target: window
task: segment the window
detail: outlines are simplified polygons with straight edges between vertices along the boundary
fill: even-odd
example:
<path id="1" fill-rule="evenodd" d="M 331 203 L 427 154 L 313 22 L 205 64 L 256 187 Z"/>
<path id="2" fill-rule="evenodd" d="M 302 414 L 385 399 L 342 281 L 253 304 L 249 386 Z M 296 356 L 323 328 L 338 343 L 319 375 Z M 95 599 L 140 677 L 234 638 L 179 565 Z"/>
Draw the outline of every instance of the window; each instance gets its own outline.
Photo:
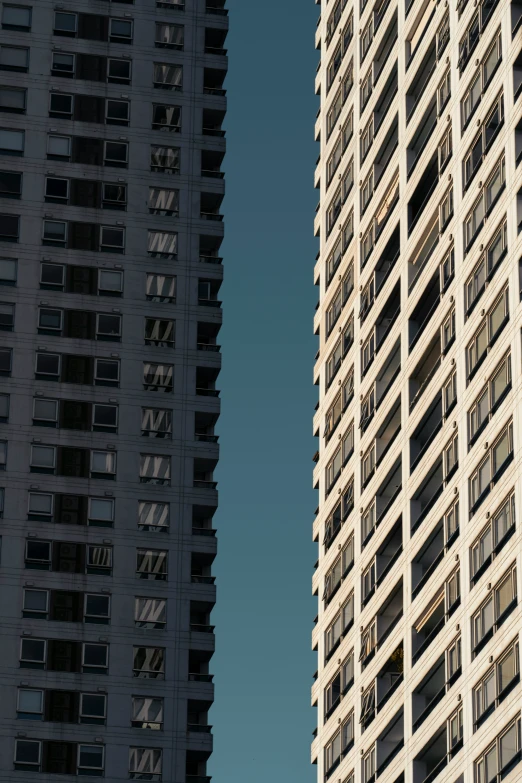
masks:
<path id="1" fill-rule="evenodd" d="M 478 397 L 471 408 L 468 413 L 469 443 L 470 446 L 474 443 L 477 437 L 484 428 L 511 387 L 511 358 L 508 354 L 497 367 L 493 375 L 482 389 Z"/>
<path id="2" fill-rule="evenodd" d="M 9 417 L 10 398 L 10 394 L 0 394 L 0 423 L 4 423 L 8 421 Z"/>
<path id="3" fill-rule="evenodd" d="M 441 174 L 452 155 L 452 133 L 450 128 L 445 134 L 439 143 L 438 148 L 438 159 L 439 175 Z"/>
<path id="4" fill-rule="evenodd" d="M 54 400 L 42 398 L 35 398 L 33 402 L 33 424 L 37 423 L 46 426 L 51 426 L 56 427 L 58 422 L 58 400 Z"/>
<path id="5" fill-rule="evenodd" d="M 66 12 L 55 11 L 54 20 L 54 27 L 53 32 L 56 34 L 62 34 L 75 37 L 77 29 L 77 14 Z"/>
<path id="6" fill-rule="evenodd" d="M 27 91 L 16 87 L 0 87 L 0 111 L 8 112 L 11 114 L 25 114 Z M 24 155 L 24 130 L 14 130 L 7 128 L 0 128 L 0 151 L 8 155 Z"/>
<path id="7" fill-rule="evenodd" d="M 19 72 L 27 72 L 29 63 L 29 50 L 28 48 L 3 45 L 0 48 L 0 70 L 3 70 Z"/>
<path id="8" fill-rule="evenodd" d="M 104 141 L 104 165 L 111 166 L 126 166 L 128 159 L 128 142 L 124 142 Z"/>
<path id="9" fill-rule="evenodd" d="M 465 285 L 466 311 L 466 315 L 469 316 L 485 289 L 486 282 L 490 280 L 494 274 L 497 268 L 507 253 L 507 223 L 504 221 L 499 228 L 487 246 L 486 250 L 472 272 Z"/>
<path id="10" fill-rule="evenodd" d="M 464 223 L 464 232 L 465 252 L 468 252 L 482 226 L 483 226 L 485 217 L 493 207 L 497 199 L 505 185 L 505 160 L 503 156 L 494 169 L 493 172 L 482 189 L 481 194 L 467 216 Z"/>
<path id="11" fill-rule="evenodd" d="M 10 5 L 4 4 L 2 12 L 2 29 L 6 29 L 20 31 L 29 31 L 31 28 L 32 12 L 32 8 L 18 5 Z"/>
<path id="12" fill-rule="evenodd" d="M 326 494 L 328 495 L 339 477 L 342 469 L 342 450 L 340 445 L 333 457 L 328 464 L 326 468 Z"/>
<path id="13" fill-rule="evenodd" d="M 116 473 L 116 453 L 111 451 L 91 450 L 91 478 L 114 478 Z"/>
<path id="14" fill-rule="evenodd" d="M 486 600 L 472 616 L 472 632 L 473 656 L 476 656 L 515 606 L 517 602 L 516 567 L 513 565 L 506 574 L 495 586 Z"/>
<path id="15" fill-rule="evenodd" d="M 35 772 L 40 770 L 42 745 L 41 741 L 35 740 L 29 740 L 15 739 L 14 764 L 15 770 L 22 770 Z"/>
<path id="16" fill-rule="evenodd" d="M 180 167 L 180 152 L 179 148 L 168 147 L 152 146 L 151 149 L 151 171 L 160 172 L 179 173 Z"/>
<path id="17" fill-rule="evenodd" d="M 176 302 L 176 276 L 163 275 L 159 273 L 147 274 L 146 281 L 146 296 L 147 300 L 155 302 Z"/>
<path id="18" fill-rule="evenodd" d="M 373 143 L 374 135 L 374 119 L 373 114 L 369 120 L 361 135 L 361 163 L 364 161 Z"/>
<path id="19" fill-rule="evenodd" d="M 460 603 L 460 570 L 456 570 L 445 582 L 445 590 L 446 594 L 445 601 L 446 614 L 450 616 Z"/>
<path id="20" fill-rule="evenodd" d="M 451 73 L 449 67 L 444 76 L 437 89 L 437 115 L 440 117 L 451 95 Z"/>
<path id="21" fill-rule="evenodd" d="M 463 708 L 459 707 L 457 711 L 447 720 L 447 736 L 448 748 L 450 753 L 456 753 L 459 748 L 462 747 L 463 729 Z"/>
<path id="22" fill-rule="evenodd" d="M 51 74 L 59 76 L 74 76 L 75 70 L 75 54 L 65 54 L 57 52 L 53 52 L 52 57 Z"/>
<path id="23" fill-rule="evenodd" d="M 166 63 L 154 63 L 153 83 L 156 88 L 178 91 L 182 91 L 183 67 Z"/>
<path id="24" fill-rule="evenodd" d="M 172 434 L 172 411 L 167 409 L 142 408 L 142 415 L 141 434 L 146 437 L 163 438 L 171 438 Z"/>
<path id="25" fill-rule="evenodd" d="M 96 340 L 119 341 L 121 337 L 122 316 L 116 315 L 110 315 L 106 313 L 98 313 L 96 316 Z"/>
<path id="26" fill-rule="evenodd" d="M 5 331 L 13 331 L 14 325 L 15 305 L 10 303 L 0 302 L 0 330 Z"/>
<path id="27" fill-rule="evenodd" d="M 461 638 L 459 637 L 454 640 L 445 652 L 446 661 L 447 681 L 451 682 L 458 677 L 461 671 Z"/>
<path id="28" fill-rule="evenodd" d="M 480 102 L 495 71 L 501 60 L 501 34 L 499 29 L 491 46 L 488 50 L 480 65 L 476 70 L 472 78 L 469 86 L 461 103 L 461 110 L 463 131 L 466 128 L 476 108 Z"/>
<path id="29" fill-rule="evenodd" d="M 163 630 L 166 626 L 166 600 L 146 597 L 136 597 L 135 602 L 135 624 L 137 627 L 150 629 Z"/>
<path id="30" fill-rule="evenodd" d="M 49 599 L 49 592 L 46 590 L 37 590 L 24 588 L 23 593 L 23 607 L 22 616 L 26 618 L 47 619 Z"/>
<path id="31" fill-rule="evenodd" d="M 470 548 L 471 558 L 471 579 L 472 583 L 476 582 L 490 564 L 493 556 L 502 548 L 515 528 L 515 496 L 511 495 L 496 512 Z"/>
<path id="32" fill-rule="evenodd" d="M 134 647 L 133 654 L 133 676 L 141 678 L 164 679 L 165 663 L 165 652 L 164 648 L 152 647 Z"/>
<path id="33" fill-rule="evenodd" d="M 361 648 L 359 660 L 363 662 L 363 666 L 365 665 L 365 661 L 375 649 L 377 641 L 376 636 L 376 621 L 374 619 L 361 634 Z"/>
<path id="34" fill-rule="evenodd" d="M 54 472 L 56 455 L 56 449 L 52 446 L 48 446 L 32 445 L 31 450 L 31 472 Z"/>
<path id="35" fill-rule="evenodd" d="M 162 319 L 145 318 L 145 344 L 160 347 L 174 347 L 175 323 L 174 321 Z"/>
<path id="36" fill-rule="evenodd" d="M 78 758 L 77 775 L 102 775 L 104 767 L 104 746 L 96 745 L 78 744 Z"/>
<path id="37" fill-rule="evenodd" d="M 138 696 L 132 696 L 132 706 L 131 723 L 134 728 L 147 729 L 162 730 L 163 726 L 163 698 Z"/>
<path id="38" fill-rule="evenodd" d="M 98 271 L 98 295 L 116 296 L 121 294 L 123 290 L 123 272 L 100 269 Z"/>
<path id="39" fill-rule="evenodd" d="M 123 43 L 131 43 L 133 36 L 133 24 L 132 20 L 117 18 L 109 18 L 109 38 L 110 42 Z"/>
<path id="40" fill-rule="evenodd" d="M 361 412 L 360 429 L 364 432 L 372 419 L 375 412 L 375 392 L 373 387 L 372 387 L 361 403 Z"/>
<path id="41" fill-rule="evenodd" d="M 43 720 L 43 713 L 44 691 L 40 690 L 24 688 L 18 688 L 17 709 L 17 718 L 21 719 L 38 720 Z"/>
<path id="42" fill-rule="evenodd" d="M 361 211 L 363 215 L 373 195 L 374 189 L 374 173 L 372 168 L 369 173 L 362 185 L 361 194 Z"/>
<path id="43" fill-rule="evenodd" d="M 369 336 L 363 344 L 361 351 L 361 372 L 363 378 L 372 363 L 375 356 L 375 330 L 372 330 Z"/>
<path id="44" fill-rule="evenodd" d="M 110 609 L 110 599 L 108 595 L 100 595 L 96 593 L 86 593 L 85 597 L 84 618 L 84 623 L 99 623 L 104 625 L 108 625 L 111 616 Z"/>
<path id="45" fill-rule="evenodd" d="M 365 453 L 362 458 L 361 466 L 362 476 L 361 474 L 362 482 L 362 486 L 365 487 L 373 475 L 375 470 L 376 462 L 376 455 L 375 442 L 372 443 Z"/>
<path id="46" fill-rule="evenodd" d="M 467 356 L 467 362 L 468 382 L 472 379 L 487 353 L 491 348 L 495 339 L 509 319 L 509 290 L 507 287 L 495 302 L 468 346 L 466 350 Z"/>
<path id="47" fill-rule="evenodd" d="M 21 638 L 20 657 L 20 664 L 21 668 L 33 668 L 43 669 L 45 664 L 47 651 L 47 643 L 45 640 L 28 638 Z"/>
<path id="48" fill-rule="evenodd" d="M 120 367 L 119 360 L 95 359 L 94 368 L 94 381 L 95 385 L 106 386 L 119 386 L 119 375 Z"/>
<path id="49" fill-rule="evenodd" d="M 485 496 L 498 479 L 500 474 L 513 456 L 513 425 L 511 421 L 503 430 L 489 449 L 487 454 L 469 480 L 471 514 L 475 511 L 478 506 L 478 502 L 483 500 Z"/>
<path id="50" fill-rule="evenodd" d="M 107 699 L 106 695 L 87 693 L 80 693 L 80 707 L 79 711 L 80 723 L 104 725 L 106 720 L 106 703 Z"/>
<path id="51" fill-rule="evenodd" d="M 107 124 L 119 125 L 128 127 L 130 119 L 130 102 L 125 100 L 106 99 L 106 112 L 105 116 Z"/>
<path id="52" fill-rule="evenodd" d="M 463 168 L 463 173 L 464 191 L 468 188 L 476 172 L 481 165 L 487 151 L 503 122 L 504 116 L 504 108 L 503 95 L 501 94 L 497 99 L 494 104 L 482 126 L 478 134 L 473 141 L 464 159 Z"/>
<path id="53" fill-rule="evenodd" d="M 456 371 L 454 371 L 446 381 L 443 387 L 443 407 L 444 417 L 447 417 L 450 412 L 456 404 L 457 396 L 457 380 Z"/>
<path id="54" fill-rule="evenodd" d="M 521 745 L 521 729 L 520 718 L 516 718 L 500 733 L 492 744 L 488 746 L 474 763 L 475 783 L 488 783 L 492 781 L 503 780 L 519 760 Z"/>
<path id="55" fill-rule="evenodd" d="M 12 348 L 0 348 L 0 377 L 6 377 L 11 374 L 12 362 Z"/>
<path id="56" fill-rule="evenodd" d="M 360 62 L 362 63 L 370 47 L 373 40 L 374 32 L 374 18 L 372 14 L 368 22 L 365 27 L 362 31 L 360 42 L 361 49 Z"/>
<path id="57" fill-rule="evenodd" d="M 140 454 L 140 482 L 143 483 L 159 485 L 170 485 L 170 475 L 171 465 L 169 456 L 165 456 L 146 454 Z"/>
<path id="58" fill-rule="evenodd" d="M 458 436 L 456 433 L 449 443 L 445 446 L 443 454 L 444 462 L 444 478 L 447 482 L 457 468 L 458 464 Z"/>
<path id="59" fill-rule="evenodd" d="M 18 262 L 15 258 L 0 258 L 0 285 L 16 285 Z"/>
<path id="60" fill-rule="evenodd" d="M 160 580 L 167 581 L 167 566 L 168 552 L 157 550 L 137 549 L 137 560 L 136 573 L 139 579 Z"/>
<path id="61" fill-rule="evenodd" d="M 0 127 L 0 153 L 7 155 L 15 155 L 22 156 L 24 153 L 24 148 L 25 138 L 24 131 L 8 130 Z M 0 88 L 0 110 L 2 109 L 6 91 Z M 12 97 L 17 98 L 20 91 L 14 90 L 8 90 L 9 95 L 7 97 Z"/>
<path id="62" fill-rule="evenodd" d="M 154 748 L 131 747 L 129 750 L 129 779 L 144 779 L 158 781 L 162 780 L 162 750 Z"/>
<path id="63" fill-rule="evenodd" d="M 109 648 L 107 644 L 87 643 L 83 643 L 82 664 L 83 673 L 107 673 L 109 656 Z"/>
<path id="64" fill-rule="evenodd" d="M 50 134 L 48 137 L 47 148 L 47 152 L 48 158 L 55 159 L 61 159 L 66 160 L 70 158 L 71 152 L 71 137 L 67 136 L 59 136 Z"/>
<path id="65" fill-rule="evenodd" d="M 156 103 L 152 103 L 152 129 L 166 131 L 173 133 L 179 133 L 181 130 L 181 106 L 165 106 L 164 104 Z"/>
<path id="66" fill-rule="evenodd" d="M 181 25 L 161 23 L 156 22 L 155 42 L 155 46 L 161 48 L 170 48 L 179 50 L 183 50 L 184 40 L 184 27 Z"/>
<path id="67" fill-rule="evenodd" d="M 72 119 L 74 102 L 74 96 L 70 94 L 69 95 L 61 93 L 50 93 L 49 98 L 49 116 L 52 117 L 67 119 Z"/>
<path id="68" fill-rule="evenodd" d="M 326 388 L 329 388 L 333 381 L 341 365 L 342 357 L 342 341 L 339 339 L 327 360 L 326 365 Z"/>
<path id="69" fill-rule="evenodd" d="M 363 545 L 373 532 L 375 528 L 376 520 L 376 514 L 375 499 L 367 509 L 363 512 L 361 520 L 362 537 Z"/>
<path id="70" fill-rule="evenodd" d="M 342 110 L 343 105 L 343 101 L 342 90 L 339 90 L 336 95 L 332 103 L 329 111 L 327 117 L 327 138 L 329 138 L 336 127 L 338 120 Z"/>
<path id="71" fill-rule="evenodd" d="M 18 242 L 19 236 L 19 224 L 20 220 L 19 216 L 3 214 L 0 214 L 0 240 L 8 242 Z"/>
<path id="72" fill-rule="evenodd" d="M 112 58 L 107 58 L 107 81 L 110 83 L 130 84 L 131 80 L 131 61 L 127 60 Z"/>
<path id="73" fill-rule="evenodd" d="M 125 228 L 117 228 L 110 226 L 100 226 L 100 251 L 123 253 L 125 248 Z"/>
<path id="74" fill-rule="evenodd" d="M 453 189 L 451 188 L 445 195 L 439 205 L 439 215 L 440 233 L 442 233 L 453 215 Z"/>
<path id="75" fill-rule="evenodd" d="M 328 571 L 325 577 L 325 586 L 323 595 L 323 599 L 327 605 L 338 589 L 343 579 L 347 574 L 353 565 L 354 559 L 354 539 L 352 534 L 340 553 L 338 557 Z"/>
<path id="76" fill-rule="evenodd" d="M 112 547 L 108 546 L 87 545 L 86 556 L 86 573 L 91 574 L 106 575 L 110 575 L 112 570 Z"/>
<path id="77" fill-rule="evenodd" d="M 168 503 L 156 501 L 139 501 L 138 508 L 138 529 L 150 532 L 168 532 L 170 520 L 170 507 Z"/>
<path id="78" fill-rule="evenodd" d="M 115 501 L 110 499 L 93 497 L 89 498 L 88 517 L 88 524 L 92 526 L 112 526 L 114 519 L 114 507 Z"/>
<path id="79" fill-rule="evenodd" d="M 375 776 L 376 764 L 376 746 L 374 745 L 369 752 L 364 755 L 362 764 L 363 772 L 363 783 L 369 783 L 374 780 Z"/>
<path id="80" fill-rule="evenodd" d="M 171 393 L 173 390 L 173 365 L 160 364 L 144 363 L 144 388 L 149 391 L 161 391 L 165 393 Z"/>

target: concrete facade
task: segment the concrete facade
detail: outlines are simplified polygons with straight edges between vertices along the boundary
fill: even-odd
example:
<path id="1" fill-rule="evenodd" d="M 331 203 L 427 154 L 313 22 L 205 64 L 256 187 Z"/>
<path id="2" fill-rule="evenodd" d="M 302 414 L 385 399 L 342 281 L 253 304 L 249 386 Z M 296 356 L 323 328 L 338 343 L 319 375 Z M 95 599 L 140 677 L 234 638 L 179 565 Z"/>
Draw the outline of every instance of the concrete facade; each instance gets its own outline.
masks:
<path id="1" fill-rule="evenodd" d="M 212 518 L 218 502 L 213 473 L 220 452 L 214 427 L 219 415 L 220 304 L 223 178 L 227 13 L 221 0 L 107 2 L 92 0 L 80 6 L 45 2 L 1 6 L 0 61 L 0 396 L 1 606 L 4 656 L 0 669 L 0 780 L 71 780 L 78 775 L 102 776 L 107 780 L 143 779 L 191 783 L 208 783 L 207 762 L 213 748 L 208 712 L 213 700 L 211 662 L 215 640 L 210 615 L 216 596 L 211 566 L 217 550 Z"/>

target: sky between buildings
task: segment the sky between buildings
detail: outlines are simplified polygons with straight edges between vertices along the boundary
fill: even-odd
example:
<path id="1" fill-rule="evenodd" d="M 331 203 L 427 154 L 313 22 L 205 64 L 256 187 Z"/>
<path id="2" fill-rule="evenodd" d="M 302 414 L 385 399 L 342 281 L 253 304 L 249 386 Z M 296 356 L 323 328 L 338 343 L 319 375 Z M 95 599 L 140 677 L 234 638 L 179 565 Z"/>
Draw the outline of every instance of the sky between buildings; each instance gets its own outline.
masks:
<path id="1" fill-rule="evenodd" d="M 218 474 L 221 507 L 216 518 L 220 548 L 215 568 L 219 598 L 211 620 L 216 625 L 217 651 L 211 664 L 216 684 L 216 702 L 210 713 L 216 747 L 208 769 L 216 783 L 311 783 L 315 776 L 309 762 L 315 711 L 310 708 L 310 688 L 316 661 L 309 646 L 315 607 L 311 594 L 311 576 L 316 553 L 310 533 L 316 501 L 311 487 L 312 459 L 316 446 L 311 435 L 313 411 L 317 396 L 312 385 L 312 367 L 316 345 L 312 323 L 317 294 L 312 275 L 317 247 L 313 234 L 314 209 L 319 195 L 313 190 L 313 171 L 318 149 L 312 138 L 317 102 L 313 87 L 318 54 L 314 49 L 314 35 L 318 9 L 311 0 L 228 0 L 231 29 L 227 41 L 230 69 L 226 84 L 228 95 L 225 221 L 224 325 L 220 334 L 224 363 L 219 382 L 224 410 L 219 423 L 221 458 Z"/>

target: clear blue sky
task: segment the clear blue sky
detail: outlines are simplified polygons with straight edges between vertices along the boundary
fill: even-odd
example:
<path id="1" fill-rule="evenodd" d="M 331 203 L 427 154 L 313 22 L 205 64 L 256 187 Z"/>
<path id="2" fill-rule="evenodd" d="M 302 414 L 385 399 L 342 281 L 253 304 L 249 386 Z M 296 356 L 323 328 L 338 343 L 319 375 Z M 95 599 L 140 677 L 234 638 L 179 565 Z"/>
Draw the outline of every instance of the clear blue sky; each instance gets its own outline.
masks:
<path id="1" fill-rule="evenodd" d="M 318 99 L 314 95 L 314 78 L 318 55 L 313 46 L 318 9 L 311 0 L 228 0 L 231 30 L 227 42 L 229 54 L 226 178 L 225 284 L 221 290 L 224 306 L 224 326 L 219 336 L 223 349 L 223 368 L 220 381 L 223 410 L 220 422 L 221 459 L 218 474 L 221 505 L 217 517 L 219 554 L 215 567 L 219 600 L 211 618 L 216 627 L 217 650 L 212 663 L 216 686 L 216 702 L 211 712 L 215 750 L 208 769 L 215 783 L 311 783 L 315 776 L 309 762 L 315 710 L 310 707 L 310 688 L 316 661 L 309 645 L 316 602 L 311 598 L 311 579 L 317 547 L 311 543 L 311 528 L 316 501 L 311 482 L 315 443 L 312 437 L 312 415 L 317 396 L 311 380 L 316 343 L 312 323 L 317 294 L 312 282 L 317 245 L 313 235 L 314 210 L 318 196 L 313 187 L 313 172 L 318 149 L 312 138 Z"/>

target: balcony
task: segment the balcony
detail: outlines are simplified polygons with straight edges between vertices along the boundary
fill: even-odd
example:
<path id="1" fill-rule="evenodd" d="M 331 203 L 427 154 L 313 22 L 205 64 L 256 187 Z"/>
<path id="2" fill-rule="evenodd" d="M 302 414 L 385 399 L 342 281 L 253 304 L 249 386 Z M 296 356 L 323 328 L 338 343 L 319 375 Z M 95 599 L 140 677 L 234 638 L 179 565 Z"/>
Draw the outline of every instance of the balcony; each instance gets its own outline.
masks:
<path id="1" fill-rule="evenodd" d="M 445 518 L 443 517 L 437 524 L 420 549 L 414 557 L 411 564 L 412 578 L 412 601 L 416 598 L 435 572 L 454 542 L 458 536 L 459 531 L 458 526 L 450 537 L 448 537 L 448 531 L 445 527 Z"/>
<path id="2" fill-rule="evenodd" d="M 216 151 L 202 150 L 201 155 L 201 176 L 216 179 L 223 179 L 225 175 L 221 170 L 221 166 L 225 155 L 225 153 L 220 151 Z M 203 207 L 201 211 L 203 212 Z"/>
<path id="3" fill-rule="evenodd" d="M 408 204 L 408 236 L 410 235 L 427 207 L 430 200 L 438 184 L 439 178 L 439 166 L 438 153 L 436 150 L 430 159 L 418 184 Z"/>
<path id="4" fill-rule="evenodd" d="M 361 633 L 361 650 L 359 659 L 364 670 L 384 644 L 400 620 L 403 615 L 403 584 L 402 579 L 390 592 L 389 596 L 383 603 L 370 623 Z"/>
<path id="5" fill-rule="evenodd" d="M 366 487 L 373 476 L 376 470 L 382 462 L 399 433 L 401 428 L 401 397 L 399 397 L 392 407 L 378 430 L 375 438 L 370 447 L 362 456 L 362 490 Z"/>
<path id="6" fill-rule="evenodd" d="M 225 138 L 226 132 L 222 127 L 225 117 L 225 112 L 212 109 L 203 109 L 202 124 L 202 135 L 220 138 Z"/>
<path id="7" fill-rule="evenodd" d="M 387 243 L 378 260 L 372 274 L 361 295 L 361 305 L 359 315 L 362 324 L 364 323 L 374 304 L 379 294 L 389 277 L 400 255 L 400 234 L 399 227 L 397 226 Z"/>
<path id="8" fill-rule="evenodd" d="M 223 260 L 219 255 L 219 251 L 223 238 L 221 235 L 200 235 L 200 241 L 199 254 L 200 262 L 221 265 Z"/>
<path id="9" fill-rule="evenodd" d="M 402 642 L 391 655 L 370 686 L 363 694 L 361 700 L 361 714 L 360 721 L 363 733 L 367 729 L 374 719 L 376 714 L 380 712 L 398 689 L 403 680 L 403 647 Z"/>
<path id="10" fill-rule="evenodd" d="M 460 571 L 458 567 L 446 580 L 426 606 L 412 626 L 412 662 L 414 666 L 431 645 L 460 604 Z"/>
<path id="11" fill-rule="evenodd" d="M 437 660 L 422 680 L 415 688 L 412 694 L 412 710 L 413 732 L 415 732 L 419 729 L 442 700 L 461 674 L 461 667 L 450 677 L 446 672 L 447 666 L 445 652 Z"/>
<path id="12" fill-rule="evenodd" d="M 214 603 L 199 601 L 190 601 L 190 631 L 200 634 L 214 634 L 214 626 L 210 624 L 210 615 L 214 607 Z M 197 654 L 201 654 L 200 650 Z"/>
<path id="13" fill-rule="evenodd" d="M 193 484 L 194 488 L 217 490 L 217 483 L 213 479 L 213 471 L 215 470 L 217 463 L 217 459 L 211 459 L 195 458 L 194 463 Z"/>
<path id="14" fill-rule="evenodd" d="M 202 192 L 200 195 L 200 218 L 207 221 L 222 222 L 223 220 L 223 216 L 220 212 L 221 205 L 224 197 L 223 194 L 208 193 Z"/>
<path id="15" fill-rule="evenodd" d="M 440 274 L 438 270 L 429 281 L 410 316 L 408 322 L 409 352 L 410 353 L 432 319 L 437 309 L 440 302 Z"/>
<path id="16" fill-rule="evenodd" d="M 429 470 L 426 477 L 414 494 L 410 502 L 411 535 L 413 535 L 420 526 L 441 495 L 444 487 L 443 465 L 442 456 L 439 456 L 434 464 Z"/>
<path id="17" fill-rule="evenodd" d="M 432 137 L 437 124 L 437 105 L 436 96 L 434 95 L 423 115 L 409 144 L 407 150 L 407 177 L 410 178 L 421 156 Z"/>
<path id="18" fill-rule="evenodd" d="M 410 476 L 418 465 L 441 429 L 443 425 L 442 400 L 442 392 L 439 391 L 425 413 L 413 434 L 410 440 Z"/>
<path id="19" fill-rule="evenodd" d="M 400 455 L 380 485 L 372 501 L 362 516 L 362 549 L 366 546 L 386 516 L 402 489 L 402 457 Z"/>
<path id="20" fill-rule="evenodd" d="M 437 209 L 424 230 L 408 262 L 408 293 L 410 295 L 425 267 L 435 250 L 439 242 L 439 210 Z"/>
<path id="21" fill-rule="evenodd" d="M 363 757 L 363 779 L 364 783 L 375 783 L 385 772 L 404 746 L 404 716 L 402 708 L 391 720 L 380 734 L 372 747 Z M 393 783 L 397 783 L 404 780 L 403 772 Z"/>
<path id="22" fill-rule="evenodd" d="M 219 323 L 207 322 L 198 322 L 197 327 L 197 350 L 211 352 L 215 353 L 220 351 L 220 346 L 215 343 L 221 326 Z"/>
<path id="23" fill-rule="evenodd" d="M 215 384 L 220 371 L 215 368 L 197 367 L 196 370 L 196 395 L 211 397 L 219 397 L 220 391 L 215 389 Z"/>
<path id="24" fill-rule="evenodd" d="M 419 67 L 406 92 L 406 106 L 407 122 L 408 124 L 419 102 L 426 93 L 427 86 L 436 68 L 437 61 L 436 54 L 436 43 L 434 38 Z M 417 47 L 412 52 L 410 59 L 408 61 L 408 67 L 416 53 Z M 432 7 L 430 19 L 434 14 L 437 8 Z"/>
<path id="25" fill-rule="evenodd" d="M 394 525 L 377 551 L 369 566 L 363 571 L 362 580 L 362 607 L 366 606 L 375 593 L 375 591 L 384 581 L 399 558 L 402 552 L 402 515 Z"/>
<path id="26" fill-rule="evenodd" d="M 226 28 L 205 27 L 205 35 L 204 50 L 206 54 L 226 56 L 227 51 L 224 47 L 228 31 Z"/>
<path id="27" fill-rule="evenodd" d="M 222 88 L 227 74 L 227 71 L 223 69 L 208 68 L 204 68 L 203 83 L 203 94 L 217 96 L 226 96 L 226 89 Z"/>
<path id="28" fill-rule="evenodd" d="M 421 357 L 409 379 L 409 396 L 410 402 L 409 406 L 410 414 L 419 402 L 437 371 L 440 366 L 442 357 L 440 332 L 438 329 Z"/>
<path id="29" fill-rule="evenodd" d="M 457 725 L 453 725 L 453 720 L 446 723 L 433 735 L 413 761 L 413 783 L 431 783 L 436 780 L 450 762 L 463 747 L 462 730 L 462 716 L 456 715 Z"/>

